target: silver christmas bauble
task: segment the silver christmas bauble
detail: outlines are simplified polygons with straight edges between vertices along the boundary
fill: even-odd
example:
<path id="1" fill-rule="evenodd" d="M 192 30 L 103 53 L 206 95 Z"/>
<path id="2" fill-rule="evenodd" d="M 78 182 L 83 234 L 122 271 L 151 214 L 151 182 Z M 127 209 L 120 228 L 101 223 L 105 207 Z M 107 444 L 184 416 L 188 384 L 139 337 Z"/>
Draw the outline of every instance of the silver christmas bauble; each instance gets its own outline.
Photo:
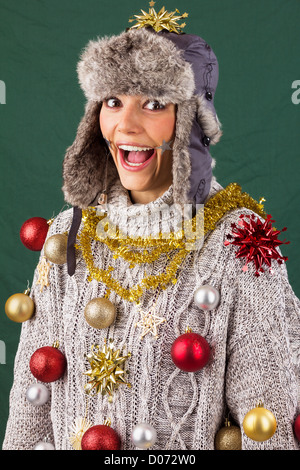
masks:
<path id="1" fill-rule="evenodd" d="M 49 398 L 49 394 L 50 394 L 48 389 L 44 384 L 40 383 L 34 383 L 27 389 L 26 393 L 26 397 L 27 399 L 32 405 L 37 406 L 41 406 L 45 404 L 48 400 Z"/>
<path id="2" fill-rule="evenodd" d="M 55 448 L 53 444 L 49 442 L 45 441 L 39 441 L 34 448 L 34 450 L 55 450 Z"/>
<path id="3" fill-rule="evenodd" d="M 203 310 L 212 310 L 218 306 L 220 298 L 219 292 L 213 286 L 207 285 L 203 285 L 197 289 L 194 294 L 194 301 L 199 308 Z"/>
<path id="4" fill-rule="evenodd" d="M 150 425 L 145 423 L 141 423 L 137 425 L 133 428 L 132 435 L 132 440 L 136 447 L 143 449 L 147 449 L 154 445 L 157 435 L 155 429 Z"/>

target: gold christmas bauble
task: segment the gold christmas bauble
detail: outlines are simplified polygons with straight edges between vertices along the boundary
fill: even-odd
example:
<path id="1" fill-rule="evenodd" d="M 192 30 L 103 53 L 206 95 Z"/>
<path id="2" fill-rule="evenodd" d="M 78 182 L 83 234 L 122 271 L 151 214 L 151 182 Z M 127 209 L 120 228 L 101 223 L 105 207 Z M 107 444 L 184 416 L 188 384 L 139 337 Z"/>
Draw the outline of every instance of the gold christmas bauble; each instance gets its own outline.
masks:
<path id="1" fill-rule="evenodd" d="M 14 294 L 7 299 L 5 306 L 5 312 L 8 318 L 13 321 L 17 323 L 22 323 L 26 321 L 31 318 L 35 310 L 35 306 L 33 301 L 28 294 L 24 293 L 18 293 Z"/>
<path id="2" fill-rule="evenodd" d="M 84 313 L 85 319 L 90 326 L 97 329 L 103 329 L 108 327 L 114 322 L 116 315 L 116 310 L 114 305 L 108 299 L 104 298 L 94 298 L 86 305 Z"/>
<path id="3" fill-rule="evenodd" d="M 44 254 L 49 261 L 55 264 L 59 264 L 59 265 L 67 263 L 67 244 L 68 238 L 66 234 L 56 234 L 49 237 L 46 241 L 44 245 Z"/>
<path id="4" fill-rule="evenodd" d="M 241 431 L 239 427 L 231 424 L 227 419 L 225 422 L 225 426 L 220 429 L 217 433 L 215 439 L 215 450 L 241 450 L 242 444 Z"/>
<path id="5" fill-rule="evenodd" d="M 277 425 L 276 420 L 272 412 L 264 408 L 262 404 L 259 404 L 257 407 L 249 411 L 245 416 L 243 422 L 243 426 L 245 433 L 250 439 L 261 442 L 269 439 L 272 437 L 276 430 Z"/>

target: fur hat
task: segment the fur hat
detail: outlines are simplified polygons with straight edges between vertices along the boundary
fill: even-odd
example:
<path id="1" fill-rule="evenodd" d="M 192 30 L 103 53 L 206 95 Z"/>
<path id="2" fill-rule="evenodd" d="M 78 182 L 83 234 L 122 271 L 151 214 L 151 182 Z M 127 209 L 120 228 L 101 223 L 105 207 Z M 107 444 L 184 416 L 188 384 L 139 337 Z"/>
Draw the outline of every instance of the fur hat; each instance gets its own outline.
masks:
<path id="1" fill-rule="evenodd" d="M 138 29 L 130 29 L 118 35 L 91 40 L 83 50 L 77 66 L 79 82 L 87 100 L 84 115 L 79 125 L 74 143 L 67 149 L 63 164 L 63 189 L 65 200 L 74 207 L 73 221 L 68 240 L 68 271 L 71 276 L 75 270 L 74 243 L 81 219 L 81 210 L 90 205 L 96 205 L 106 182 L 107 190 L 119 177 L 113 158 L 107 158 L 108 147 L 100 129 L 99 115 L 103 100 L 119 95 L 133 95 L 142 94 L 148 98 L 157 100 L 163 104 L 172 103 L 176 105 L 176 121 L 175 136 L 172 148 L 173 203 L 188 204 L 202 204 L 207 197 L 211 186 L 213 161 L 209 151 L 209 146 L 218 142 L 222 134 L 220 124 L 214 106 L 214 96 L 218 79 L 218 62 L 210 46 L 199 36 L 172 32 L 164 30 L 157 32 L 150 27 Z"/>

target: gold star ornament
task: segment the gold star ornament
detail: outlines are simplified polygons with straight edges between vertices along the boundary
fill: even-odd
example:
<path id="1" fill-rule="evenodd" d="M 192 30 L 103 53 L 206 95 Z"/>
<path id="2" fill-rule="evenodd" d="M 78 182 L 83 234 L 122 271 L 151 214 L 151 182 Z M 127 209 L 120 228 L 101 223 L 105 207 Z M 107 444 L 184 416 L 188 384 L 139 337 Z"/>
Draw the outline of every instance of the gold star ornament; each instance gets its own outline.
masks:
<path id="1" fill-rule="evenodd" d="M 135 19 L 130 17 L 129 22 L 137 21 L 130 29 L 139 29 L 145 27 L 150 26 L 157 32 L 163 30 L 167 30 L 179 34 L 181 33 L 181 29 L 185 27 L 187 23 L 178 24 L 178 21 L 184 18 L 188 18 L 188 13 L 184 13 L 181 16 L 177 8 L 175 11 L 171 12 L 166 11 L 164 7 L 157 13 L 153 7 L 155 2 L 151 1 L 149 4 L 151 8 L 149 8 L 149 12 L 147 13 L 141 9 L 142 15 L 134 15 Z"/>
<path id="2" fill-rule="evenodd" d="M 77 418 L 71 428 L 71 433 L 69 437 L 70 442 L 72 446 L 75 450 L 82 450 L 81 445 L 81 441 L 84 434 L 92 425 L 91 424 L 86 418 Z"/>
<path id="3" fill-rule="evenodd" d="M 99 345 L 92 345 L 91 352 L 85 356 L 90 364 L 90 369 L 83 374 L 89 377 L 88 383 L 84 387 L 85 391 L 89 394 L 94 391 L 96 393 L 100 393 L 103 395 L 108 395 L 109 401 L 112 401 L 113 392 L 117 389 L 119 385 L 124 384 L 131 388 L 131 384 L 126 381 L 125 376 L 127 372 L 124 369 L 124 362 L 131 357 L 131 352 L 123 356 L 122 357 L 120 349 L 115 350 L 112 340 L 111 339 L 108 346 L 106 340 L 102 349 Z"/>
<path id="4" fill-rule="evenodd" d="M 141 318 L 139 322 L 137 322 L 135 326 L 138 327 L 142 328 L 141 339 L 142 339 L 149 333 L 150 333 L 156 338 L 158 338 L 158 333 L 157 328 L 158 326 L 166 321 L 165 319 L 159 316 L 152 312 L 154 311 L 155 305 L 149 310 L 151 311 L 144 312 L 140 309 L 141 317 Z"/>

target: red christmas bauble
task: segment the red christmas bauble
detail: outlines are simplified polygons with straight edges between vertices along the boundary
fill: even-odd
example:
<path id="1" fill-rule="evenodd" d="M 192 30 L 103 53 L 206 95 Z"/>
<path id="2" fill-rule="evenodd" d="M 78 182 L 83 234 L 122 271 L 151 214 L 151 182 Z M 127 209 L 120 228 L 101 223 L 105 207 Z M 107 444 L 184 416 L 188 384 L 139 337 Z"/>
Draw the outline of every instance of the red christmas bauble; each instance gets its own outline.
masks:
<path id="1" fill-rule="evenodd" d="M 49 383 L 57 380 L 63 376 L 67 365 L 65 356 L 62 352 L 55 347 L 51 346 L 47 346 L 39 348 L 35 351 L 31 357 L 30 362 L 30 368 L 31 372 L 36 379 L 42 382 Z"/>
<path id="2" fill-rule="evenodd" d="M 200 335 L 192 332 L 188 332 L 178 337 L 174 342 L 171 349 L 171 356 L 174 363 L 178 368 L 184 371 L 189 372 L 195 372 L 201 369 L 206 365 L 209 360 L 210 356 L 210 347 L 206 340 Z"/>
<path id="3" fill-rule="evenodd" d="M 95 425 L 87 430 L 83 436 L 81 442 L 81 446 L 82 450 L 119 450 L 121 445 L 119 436 L 110 426 L 104 425 Z"/>
<path id="4" fill-rule="evenodd" d="M 33 251 L 41 251 L 43 246 L 49 229 L 49 225 L 46 219 L 39 217 L 33 217 L 24 222 L 20 230 L 20 237 L 21 241 L 25 247 Z"/>
<path id="5" fill-rule="evenodd" d="M 298 415 L 295 420 L 294 425 L 294 432 L 296 437 L 299 442 L 300 440 L 300 415 Z"/>

